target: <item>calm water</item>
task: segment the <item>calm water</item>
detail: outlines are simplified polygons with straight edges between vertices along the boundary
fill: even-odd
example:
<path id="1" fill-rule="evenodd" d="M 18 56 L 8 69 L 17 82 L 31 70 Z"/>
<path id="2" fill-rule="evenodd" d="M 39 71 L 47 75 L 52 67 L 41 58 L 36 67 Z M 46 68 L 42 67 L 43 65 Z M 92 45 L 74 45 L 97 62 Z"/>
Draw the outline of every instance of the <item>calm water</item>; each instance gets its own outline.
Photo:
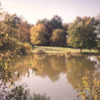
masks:
<path id="1" fill-rule="evenodd" d="M 81 85 L 81 80 L 83 76 L 84 76 L 86 71 L 89 71 L 93 73 L 95 72 L 99 72 L 100 68 L 100 61 L 99 57 L 95 56 L 83 55 L 72 56 L 58 55 L 27 55 L 29 56 L 19 57 L 21 58 L 16 58 L 15 61 L 11 61 L 10 65 L 9 65 L 10 67 L 5 71 L 0 72 L 0 94 L 1 92 L 0 98 L 5 98 L 5 95 L 8 95 L 11 90 L 17 86 L 21 86 L 26 89 L 27 87 L 28 91 L 28 95 L 33 96 L 34 93 L 43 95 L 45 93 L 47 97 L 50 97 L 50 100 L 77 100 L 77 94 L 78 94 L 77 90 L 77 86 L 80 82 Z M 5 92 L 5 91 L 9 91 L 6 93 Z M 0 100 L 4 100 L 5 99 L 0 99 Z"/>

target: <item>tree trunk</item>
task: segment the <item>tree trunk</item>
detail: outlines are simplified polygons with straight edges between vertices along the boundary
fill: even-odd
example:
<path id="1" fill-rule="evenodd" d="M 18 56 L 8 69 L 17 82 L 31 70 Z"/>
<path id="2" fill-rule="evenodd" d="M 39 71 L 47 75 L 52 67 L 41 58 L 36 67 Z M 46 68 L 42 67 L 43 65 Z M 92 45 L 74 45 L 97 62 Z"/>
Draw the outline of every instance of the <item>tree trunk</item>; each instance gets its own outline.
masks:
<path id="1" fill-rule="evenodd" d="M 82 52 L 82 49 L 80 49 L 80 52 Z"/>

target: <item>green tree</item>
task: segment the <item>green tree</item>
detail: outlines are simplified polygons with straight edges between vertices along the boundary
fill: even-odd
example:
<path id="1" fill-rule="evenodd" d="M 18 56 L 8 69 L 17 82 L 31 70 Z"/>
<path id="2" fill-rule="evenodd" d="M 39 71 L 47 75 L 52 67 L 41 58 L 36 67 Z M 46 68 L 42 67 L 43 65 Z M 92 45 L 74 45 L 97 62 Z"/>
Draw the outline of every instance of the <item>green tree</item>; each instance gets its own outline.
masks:
<path id="1" fill-rule="evenodd" d="M 67 34 L 65 30 L 63 29 L 55 29 L 53 32 L 51 39 L 52 41 L 52 45 L 59 46 L 66 46 L 66 36 Z"/>
<path id="2" fill-rule="evenodd" d="M 18 41 L 23 42 L 30 42 L 30 31 L 31 25 L 26 22 L 28 21 L 24 21 L 21 17 L 18 17 L 15 13 L 14 15 L 6 14 L 4 20 L 2 21 L 2 25 L 1 26 L 3 27 L 3 31 L 6 35 L 7 33 L 9 37 L 12 37 L 17 39 Z"/>
<path id="3" fill-rule="evenodd" d="M 30 37 L 30 31 L 31 25 L 27 23 L 29 22 L 25 21 L 24 22 L 21 18 L 21 21 L 19 25 L 18 26 L 17 33 L 19 38 L 18 39 L 19 41 L 24 42 L 29 42 L 30 43 L 31 42 Z"/>
<path id="4" fill-rule="evenodd" d="M 83 48 L 88 49 L 90 49 L 91 51 L 91 49 L 96 47 L 97 45 L 97 40 L 96 42 L 97 35 L 96 37 L 94 22 L 94 18 L 86 17 L 83 18 L 77 17 L 77 19 L 69 26 L 68 31 L 68 41 L 69 45 L 76 48 L 80 48 L 82 52 L 82 50 Z"/>
<path id="5" fill-rule="evenodd" d="M 10 15 L 11 14 L 6 14 L 3 21 L 2 20 L 2 25 L 4 28 L 3 27 L 3 31 L 6 35 L 7 33 L 9 37 L 17 38 L 18 39 L 19 38 L 19 34 L 17 34 L 18 32 L 18 27 L 21 21 L 20 16 L 19 18 L 16 14 Z"/>
<path id="6" fill-rule="evenodd" d="M 68 31 L 69 24 L 65 23 L 63 25 L 63 29 L 67 31 Z"/>
<path id="7" fill-rule="evenodd" d="M 31 43 L 35 45 L 46 45 L 46 41 L 47 42 L 45 37 L 47 34 L 47 30 L 43 24 L 40 24 L 36 25 L 32 27 L 30 32 L 31 34 Z"/>
<path id="8" fill-rule="evenodd" d="M 39 24 L 43 24 L 47 30 L 47 36 L 46 34 L 45 38 L 47 42 L 46 44 L 49 45 L 51 45 L 51 41 L 52 43 L 51 38 L 53 31 L 53 30 L 58 28 L 63 29 L 62 20 L 60 16 L 56 15 L 54 15 L 53 18 L 52 18 L 49 20 L 45 18 L 46 19 L 38 20 L 37 22 L 37 26 Z"/>
<path id="9" fill-rule="evenodd" d="M 95 18 L 96 31 L 97 35 L 98 47 L 99 49 L 100 47 L 100 12 Z"/>
<path id="10" fill-rule="evenodd" d="M 47 42 L 46 45 L 50 45 L 50 39 L 51 35 L 52 31 L 51 33 L 51 28 L 50 21 L 49 20 L 45 18 L 46 19 L 38 20 L 36 24 L 38 25 L 39 24 L 43 24 L 47 30 L 47 34 L 46 34 L 45 38 Z"/>
<path id="11" fill-rule="evenodd" d="M 50 21 L 50 25 L 51 23 L 52 30 L 59 28 L 63 28 L 62 24 L 62 20 L 60 16 L 56 15 L 55 14 L 51 20 Z"/>

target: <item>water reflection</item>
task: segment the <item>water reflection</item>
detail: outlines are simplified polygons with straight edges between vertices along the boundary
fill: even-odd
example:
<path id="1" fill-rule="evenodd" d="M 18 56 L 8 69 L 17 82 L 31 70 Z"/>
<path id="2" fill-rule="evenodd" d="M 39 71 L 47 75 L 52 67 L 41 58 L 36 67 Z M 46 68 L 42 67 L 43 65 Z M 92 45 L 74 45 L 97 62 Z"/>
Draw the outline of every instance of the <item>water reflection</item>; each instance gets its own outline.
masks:
<path id="1" fill-rule="evenodd" d="M 14 84 L 14 86 L 18 85 L 20 83 L 26 82 L 29 88 L 29 90 L 31 93 L 31 94 L 37 90 L 38 90 L 37 92 L 41 91 L 41 90 L 45 82 L 45 87 L 44 87 L 42 92 L 47 92 L 51 98 L 51 100 L 61 100 L 63 97 L 63 100 L 70 99 L 72 100 L 73 99 L 77 97 L 75 96 L 77 92 L 74 91 L 75 88 L 77 91 L 78 84 L 82 84 L 82 78 L 86 75 L 86 71 L 90 71 L 92 74 L 100 70 L 97 69 L 100 69 L 99 61 L 100 61 L 99 57 L 95 56 L 94 55 L 95 60 L 94 58 L 93 60 L 93 56 L 85 55 L 76 55 L 71 56 L 59 55 L 27 55 L 29 56 L 25 56 L 18 58 L 20 59 L 15 59 L 15 61 L 11 61 L 9 65 L 10 66 L 8 69 L 0 71 L 0 77 L 2 81 L 0 81 L 2 85 L 4 82 L 6 87 L 9 83 L 9 87 L 10 86 Z M 58 90 L 56 89 L 60 88 L 58 89 L 62 91 L 54 91 L 56 92 L 54 96 L 54 94 L 50 88 Z M 48 83 L 50 86 L 51 87 L 47 89 Z M 35 90 L 31 91 L 32 86 Z M 66 96 L 65 95 L 66 93 L 67 95 L 69 91 L 70 94 Z M 56 97 L 56 93 L 57 94 L 59 98 Z M 44 100 L 48 100 L 49 98 L 47 99 L 42 99 Z M 40 84 L 42 86 L 39 88 Z M 99 75 L 98 78 L 100 78 Z M 36 100 L 35 98 L 34 100 Z M 42 83 L 39 83 L 40 82 Z M 60 87 L 61 86 L 63 87 Z"/>
<path id="2" fill-rule="evenodd" d="M 91 60 L 87 58 L 89 57 L 85 55 L 83 56 L 70 56 L 72 57 L 68 58 L 67 63 L 67 78 L 68 80 L 74 88 L 77 88 L 77 84 L 82 82 L 81 81 L 81 80 L 83 76 L 84 76 L 86 71 L 88 70 L 92 72 L 95 70 L 95 66 L 96 62 L 95 61 L 91 61 Z"/>

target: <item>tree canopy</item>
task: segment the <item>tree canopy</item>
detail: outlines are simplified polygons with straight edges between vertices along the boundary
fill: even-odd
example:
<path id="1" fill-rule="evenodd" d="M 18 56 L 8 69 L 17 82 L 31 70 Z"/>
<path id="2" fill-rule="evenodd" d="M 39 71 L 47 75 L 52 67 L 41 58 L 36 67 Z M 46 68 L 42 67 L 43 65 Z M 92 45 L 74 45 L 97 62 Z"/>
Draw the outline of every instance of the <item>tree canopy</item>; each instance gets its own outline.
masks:
<path id="1" fill-rule="evenodd" d="M 67 34 L 65 30 L 63 29 L 55 29 L 53 32 L 51 39 L 52 41 L 52 45 L 59 46 L 66 46 L 67 45 L 66 42 L 66 36 Z"/>
<path id="2" fill-rule="evenodd" d="M 94 23 L 92 22 L 94 22 L 94 18 L 87 17 L 81 18 L 79 17 L 69 26 L 68 31 L 68 41 L 69 45 L 74 47 L 77 48 L 83 49 L 83 48 L 87 49 L 91 49 L 96 47 L 97 45 L 96 36 Z"/>
<path id="3" fill-rule="evenodd" d="M 31 42 L 35 45 L 46 45 L 46 40 L 45 36 L 47 35 L 47 31 L 46 27 L 42 24 L 37 24 L 39 25 L 36 25 L 32 27 L 30 33 L 31 31 Z"/>

